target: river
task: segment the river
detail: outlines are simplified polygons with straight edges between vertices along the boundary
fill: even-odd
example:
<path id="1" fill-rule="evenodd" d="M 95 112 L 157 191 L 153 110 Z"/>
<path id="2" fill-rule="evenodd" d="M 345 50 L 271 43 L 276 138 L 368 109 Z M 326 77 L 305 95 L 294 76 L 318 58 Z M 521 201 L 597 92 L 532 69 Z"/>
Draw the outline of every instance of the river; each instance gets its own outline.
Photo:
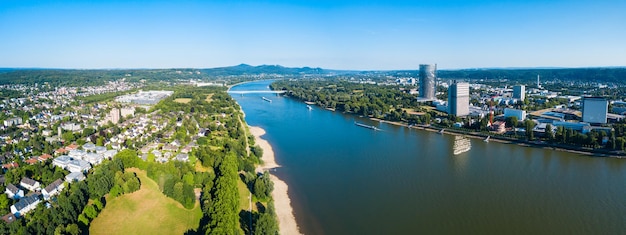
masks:
<path id="1" fill-rule="evenodd" d="M 267 133 L 264 137 L 273 145 L 277 163 L 283 166 L 274 173 L 289 185 L 289 193 L 300 230 L 305 234 L 626 234 L 626 159 L 592 157 L 563 152 L 471 139 L 471 151 L 453 156 L 454 136 L 374 122 L 357 116 L 328 111 L 315 106 L 310 111 L 302 101 L 270 94 L 232 94 L 245 112 L 247 124 L 265 129 Z M 270 80 L 238 85 L 230 90 L 269 90 Z M 379 127 L 381 132 L 354 125 L 355 121 Z M 268 97 L 272 102 L 263 101 L 262 96 Z"/>

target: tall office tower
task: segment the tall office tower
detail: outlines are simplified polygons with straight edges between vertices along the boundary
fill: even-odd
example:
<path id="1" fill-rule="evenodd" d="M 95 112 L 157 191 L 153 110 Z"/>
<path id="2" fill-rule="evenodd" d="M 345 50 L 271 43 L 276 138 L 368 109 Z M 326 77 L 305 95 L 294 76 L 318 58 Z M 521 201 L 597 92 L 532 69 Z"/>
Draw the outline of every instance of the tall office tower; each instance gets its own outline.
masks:
<path id="1" fill-rule="evenodd" d="M 432 100 L 436 99 L 435 93 L 436 91 L 436 65 L 426 64 L 420 64 L 419 67 L 419 77 L 420 81 L 419 94 L 419 98 L 424 99 L 428 99 Z"/>
<path id="2" fill-rule="evenodd" d="M 601 97 L 584 97 L 583 99 L 582 118 L 583 122 L 591 123 L 596 124 L 603 124 L 607 123 L 608 104 L 607 100 Z"/>
<path id="3" fill-rule="evenodd" d="M 462 82 L 458 82 L 454 81 L 449 87 L 448 92 L 448 114 L 459 116 L 465 116 L 469 115 L 469 103 L 470 99 L 469 90 L 469 83 Z"/>
<path id="4" fill-rule="evenodd" d="M 541 88 L 540 81 L 540 75 L 537 75 L 537 88 L 540 89 Z"/>
<path id="5" fill-rule="evenodd" d="M 513 87 L 513 97 L 514 99 L 518 99 L 522 101 L 524 101 L 525 97 L 525 86 L 523 85 L 517 85 Z"/>

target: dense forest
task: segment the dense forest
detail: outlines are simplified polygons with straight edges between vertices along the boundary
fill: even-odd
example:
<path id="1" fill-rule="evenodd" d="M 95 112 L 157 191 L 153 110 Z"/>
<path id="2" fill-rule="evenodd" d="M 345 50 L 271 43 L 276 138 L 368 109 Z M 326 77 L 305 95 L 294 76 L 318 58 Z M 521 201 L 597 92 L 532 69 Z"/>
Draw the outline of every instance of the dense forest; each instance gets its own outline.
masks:
<path id="1" fill-rule="evenodd" d="M 371 116 L 379 118 L 385 118 L 389 120 L 400 120 L 402 116 L 407 117 L 407 109 L 417 109 L 419 106 L 414 96 L 409 94 L 398 86 L 382 86 L 344 81 L 331 81 L 327 80 L 317 81 L 308 81 L 302 80 L 294 81 L 280 80 L 271 84 L 272 90 L 285 90 L 287 95 L 308 102 L 313 102 L 321 107 L 344 112 L 367 116 Z"/>

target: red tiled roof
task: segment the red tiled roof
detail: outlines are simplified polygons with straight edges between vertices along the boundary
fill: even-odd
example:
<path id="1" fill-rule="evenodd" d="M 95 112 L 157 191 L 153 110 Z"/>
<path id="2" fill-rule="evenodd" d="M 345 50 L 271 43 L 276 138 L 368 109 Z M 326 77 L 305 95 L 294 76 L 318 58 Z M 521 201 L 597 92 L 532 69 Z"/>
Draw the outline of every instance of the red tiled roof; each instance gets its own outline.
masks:
<path id="1" fill-rule="evenodd" d="M 73 143 L 68 146 L 64 148 L 67 150 L 74 150 L 78 149 L 78 145 L 74 143 Z"/>
<path id="2" fill-rule="evenodd" d="M 4 164 L 3 163 L 2 168 L 8 169 L 15 168 L 19 167 L 19 164 L 15 162 L 13 162 L 11 163 Z"/>
<path id="3" fill-rule="evenodd" d="M 62 153 L 60 154 L 65 153 L 68 151 L 62 147 L 54 151 L 57 153 Z"/>
<path id="4" fill-rule="evenodd" d="M 39 156 L 38 160 L 41 161 L 45 161 L 52 158 L 53 157 L 49 154 L 41 154 L 43 155 Z"/>
<path id="5" fill-rule="evenodd" d="M 33 157 L 33 158 L 28 159 L 24 161 L 26 163 L 30 165 L 32 165 L 38 162 L 38 159 Z"/>

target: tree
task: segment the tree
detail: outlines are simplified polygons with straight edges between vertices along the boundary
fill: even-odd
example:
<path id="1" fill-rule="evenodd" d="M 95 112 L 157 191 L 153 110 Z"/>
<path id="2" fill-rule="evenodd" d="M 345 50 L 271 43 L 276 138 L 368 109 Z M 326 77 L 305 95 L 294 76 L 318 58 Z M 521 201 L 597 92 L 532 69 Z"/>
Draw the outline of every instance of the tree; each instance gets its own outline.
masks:
<path id="1" fill-rule="evenodd" d="M 276 221 L 271 214 L 267 213 L 261 213 L 258 220 L 256 221 L 255 228 L 255 234 L 277 234 L 278 230 L 278 227 Z"/>
<path id="2" fill-rule="evenodd" d="M 545 130 L 546 137 L 551 144 L 554 140 L 554 136 L 553 129 L 551 124 L 547 124 Z"/>
<path id="3" fill-rule="evenodd" d="M 534 135 L 533 131 L 534 123 L 532 120 L 526 120 L 525 122 L 526 130 L 525 128 L 527 140 L 531 141 L 534 140 Z"/>
<path id="4" fill-rule="evenodd" d="M 507 117 L 505 120 L 505 125 L 508 127 L 517 127 L 518 123 L 518 120 L 516 116 L 510 116 L 512 117 Z"/>
<path id="5" fill-rule="evenodd" d="M 71 131 L 69 131 L 62 134 L 62 139 L 67 142 L 71 142 L 75 140 L 76 139 L 74 135 Z"/>
<path id="6" fill-rule="evenodd" d="M 8 213 L 7 207 L 8 208 L 10 202 L 6 194 L 1 194 L 0 197 L 0 214 L 4 214 Z"/>
<path id="7" fill-rule="evenodd" d="M 98 214 L 96 210 L 93 205 L 89 205 L 84 208 L 84 213 L 88 219 L 92 220 L 96 218 Z"/>
<path id="8" fill-rule="evenodd" d="M 81 234 L 82 231 L 80 229 L 77 224 L 72 223 L 72 224 L 67 225 L 66 229 L 65 227 L 65 232 L 68 234 L 73 235 L 77 235 Z"/>

